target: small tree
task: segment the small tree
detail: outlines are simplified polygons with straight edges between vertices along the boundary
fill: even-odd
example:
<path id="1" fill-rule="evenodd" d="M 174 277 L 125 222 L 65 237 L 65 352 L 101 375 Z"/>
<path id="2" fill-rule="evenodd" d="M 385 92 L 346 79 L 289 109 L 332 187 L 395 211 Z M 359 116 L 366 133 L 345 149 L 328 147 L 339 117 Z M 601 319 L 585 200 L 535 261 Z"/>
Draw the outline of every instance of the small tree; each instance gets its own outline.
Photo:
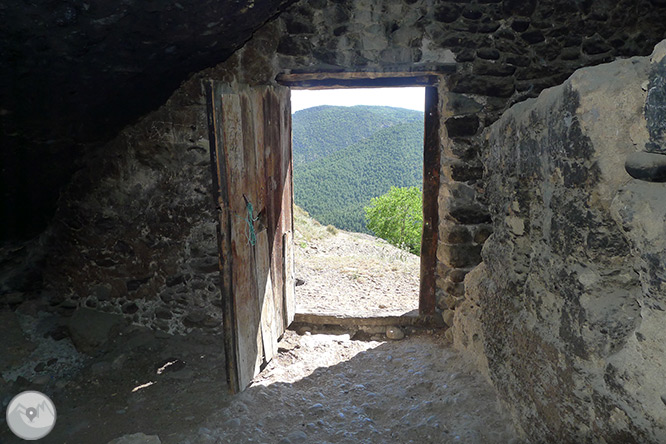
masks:
<path id="1" fill-rule="evenodd" d="M 366 215 L 367 227 L 377 236 L 386 240 L 390 243 L 418 255 L 420 251 L 423 218 L 422 211 L 422 192 L 416 187 L 403 188 L 391 187 L 388 193 L 378 197 L 372 198 L 370 205 L 364 208 Z"/>

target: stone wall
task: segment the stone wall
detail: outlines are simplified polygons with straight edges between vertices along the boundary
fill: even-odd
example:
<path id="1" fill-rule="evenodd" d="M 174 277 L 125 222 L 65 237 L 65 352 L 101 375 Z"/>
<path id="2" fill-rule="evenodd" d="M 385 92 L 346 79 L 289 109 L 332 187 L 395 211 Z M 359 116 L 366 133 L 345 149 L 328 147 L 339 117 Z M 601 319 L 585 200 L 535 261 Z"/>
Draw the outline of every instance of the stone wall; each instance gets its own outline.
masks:
<path id="1" fill-rule="evenodd" d="M 250 41 L 222 64 L 194 75 L 158 110 L 122 132 L 114 142 L 89 154 L 85 165 L 62 196 L 54 224 L 45 282 L 52 294 L 52 303 L 70 307 L 80 305 L 124 313 L 137 322 L 174 331 L 196 326 L 213 326 L 219 318 L 214 253 L 214 207 L 210 193 L 202 79 L 213 78 L 227 83 L 230 91 L 252 85 L 272 83 L 280 73 L 327 72 L 409 72 L 436 71 L 456 64 L 456 73 L 443 75 L 440 85 L 441 145 L 442 151 L 438 263 L 438 304 L 450 324 L 453 310 L 463 300 L 465 274 L 479 262 L 481 246 L 490 233 L 489 214 L 479 198 L 484 193 L 481 132 L 511 104 L 536 95 L 545 87 L 559 83 L 579 66 L 598 63 L 623 55 L 649 52 L 648 46 L 666 29 L 661 2 L 582 2 L 573 6 L 569 1 L 519 2 L 508 0 L 451 1 L 434 4 L 427 0 L 390 1 L 386 0 L 303 0 L 255 33 Z"/>
<path id="2" fill-rule="evenodd" d="M 268 82 L 272 71 L 264 66 L 270 59 L 246 56 L 264 50 L 275 51 L 274 26 L 257 34 L 253 41 L 222 64 L 199 73 L 182 85 L 162 107 L 126 129 L 112 142 L 93 151 L 62 195 L 54 222 L 47 233 L 49 250 L 44 279 L 51 304 L 64 315 L 70 314 L 78 307 L 87 307 L 102 311 L 123 314 L 135 323 L 175 333 L 182 333 L 194 328 L 203 328 L 212 332 L 221 330 L 221 300 L 216 227 L 217 212 L 213 196 L 206 104 L 202 81 L 211 78 L 225 81 L 230 91 L 246 88 L 251 84 Z"/>
<path id="3" fill-rule="evenodd" d="M 73 308 L 78 305 L 109 312 L 124 313 L 135 322 L 169 331 L 179 331 L 184 326 L 216 327 L 221 323 L 215 213 L 211 198 L 212 185 L 205 108 L 198 91 L 181 91 L 164 106 L 138 124 L 123 131 L 119 137 L 89 158 L 87 166 L 77 174 L 61 200 L 51 232 L 51 245 L 45 280 L 53 293 L 50 303 Z"/>
<path id="4" fill-rule="evenodd" d="M 577 71 L 563 85 L 543 91 L 539 97 L 513 106 L 487 132 L 488 149 L 484 156 L 485 200 L 489 203 L 493 232 L 482 249 L 483 264 L 466 277 L 467 297 L 456 312 L 455 344 L 474 354 L 510 409 L 516 422 L 532 442 L 575 443 L 656 443 L 666 441 L 666 394 L 663 383 L 666 283 L 666 184 L 633 179 L 625 169 L 625 162 L 646 149 L 656 153 L 663 142 L 657 116 L 664 107 L 663 81 L 666 70 L 666 41 L 658 46 L 652 58 L 632 58 Z"/>
<path id="5" fill-rule="evenodd" d="M 440 115 L 443 122 L 441 136 L 441 187 L 439 199 L 439 228 L 437 280 L 437 305 L 449 325 L 456 307 L 463 299 L 465 274 L 481 261 L 480 253 L 483 242 L 490 234 L 489 216 L 478 194 L 483 192 L 481 153 L 483 146 L 478 135 L 512 104 L 538 95 L 541 89 L 559 84 L 580 67 L 609 61 L 618 56 L 648 54 L 663 35 L 666 27 L 661 19 L 666 13 L 662 2 L 584 2 L 552 1 L 548 2 L 499 0 L 432 2 L 422 0 L 390 1 L 383 0 L 341 1 L 312 0 L 298 2 L 280 16 L 278 23 L 281 33 L 278 48 L 278 72 L 310 72 L 400 72 L 440 70 L 455 58 L 456 73 L 443 75 L 440 87 Z"/>

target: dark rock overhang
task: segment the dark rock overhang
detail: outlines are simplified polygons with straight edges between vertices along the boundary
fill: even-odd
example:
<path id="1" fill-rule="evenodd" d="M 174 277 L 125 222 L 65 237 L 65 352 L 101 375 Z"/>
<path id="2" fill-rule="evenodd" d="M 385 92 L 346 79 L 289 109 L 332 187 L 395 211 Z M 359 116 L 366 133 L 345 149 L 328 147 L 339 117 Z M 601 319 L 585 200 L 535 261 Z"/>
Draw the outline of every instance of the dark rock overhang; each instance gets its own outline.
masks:
<path id="1" fill-rule="evenodd" d="M 179 1 L 159 0 L 85 1 L 26 0 L 0 3 L 0 53 L 3 57 L 0 73 L 0 192 L 2 225 L 0 238 L 25 237 L 35 233 L 51 215 L 59 189 L 76 169 L 80 152 L 86 144 L 106 141 L 121 128 L 162 104 L 189 74 L 220 63 L 247 41 L 254 31 L 281 11 L 294 0 L 215 0 Z M 10 223 L 18 220 L 29 221 L 21 224 Z"/>

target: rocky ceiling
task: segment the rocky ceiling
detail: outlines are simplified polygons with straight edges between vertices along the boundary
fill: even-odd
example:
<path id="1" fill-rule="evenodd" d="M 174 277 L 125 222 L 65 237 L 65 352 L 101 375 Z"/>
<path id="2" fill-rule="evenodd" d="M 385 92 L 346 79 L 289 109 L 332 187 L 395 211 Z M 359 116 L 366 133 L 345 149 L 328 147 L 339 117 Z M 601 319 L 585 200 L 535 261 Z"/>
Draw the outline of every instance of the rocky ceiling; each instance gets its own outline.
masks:
<path id="1" fill-rule="evenodd" d="M 294 0 L 16 0 L 0 3 L 0 53 L 2 60 L 0 71 L 0 182 L 1 211 L 0 239 L 26 237 L 35 234 L 51 216 L 59 190 L 77 167 L 78 155 L 86 145 L 106 140 L 122 127 L 163 103 L 189 74 L 220 63 L 250 38 L 254 31 Z"/>

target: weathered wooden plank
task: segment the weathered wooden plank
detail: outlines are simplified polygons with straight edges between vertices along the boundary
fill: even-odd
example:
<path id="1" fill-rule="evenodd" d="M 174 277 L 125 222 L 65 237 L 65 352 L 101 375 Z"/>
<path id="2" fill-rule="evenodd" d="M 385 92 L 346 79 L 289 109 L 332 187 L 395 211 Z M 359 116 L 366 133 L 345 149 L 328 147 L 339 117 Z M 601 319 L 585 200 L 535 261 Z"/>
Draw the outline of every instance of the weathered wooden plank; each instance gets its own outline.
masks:
<path id="1" fill-rule="evenodd" d="M 256 140 L 254 146 L 256 165 L 254 176 L 257 189 L 257 216 L 256 230 L 257 242 L 254 248 L 256 259 L 256 274 L 259 302 L 261 309 L 261 318 L 260 325 L 262 340 L 262 363 L 267 363 L 277 354 L 277 338 L 275 334 L 275 322 L 274 291 L 271 276 L 271 256 L 269 238 L 269 234 L 272 230 L 266 219 L 267 208 L 269 204 L 268 187 L 266 175 L 267 159 L 265 148 L 266 142 L 264 123 L 265 118 L 263 105 L 266 88 L 258 88 L 252 92 L 251 99 L 254 112 L 252 117 Z"/>
<path id="2" fill-rule="evenodd" d="M 438 106 L 438 92 L 437 87 L 427 87 L 425 97 L 425 112 L 423 176 L 423 224 L 420 267 L 419 313 L 424 316 L 434 314 L 436 305 L 435 297 L 437 260 L 436 255 L 438 236 L 439 213 L 438 206 L 438 199 L 440 180 L 439 115 Z"/>
<path id="3" fill-rule="evenodd" d="M 263 294 L 260 294 L 261 298 L 261 327 L 263 351 L 263 363 L 268 363 L 274 357 L 277 352 L 277 342 L 278 338 L 275 333 L 276 317 L 275 312 L 274 293 L 270 270 L 270 255 L 267 232 L 266 230 L 261 230 L 257 235 L 257 242 L 256 246 L 257 258 L 257 281 L 259 288 L 263 288 Z"/>
<path id="4" fill-rule="evenodd" d="M 250 242 L 250 231 L 246 198 L 251 202 L 256 202 L 256 195 L 254 178 L 256 166 L 254 143 L 253 111 L 246 93 L 225 95 L 222 100 L 222 115 L 225 130 L 224 147 L 227 164 L 227 173 L 229 193 L 229 204 L 232 221 L 232 258 L 234 265 L 232 270 L 235 325 L 237 333 L 238 378 L 240 390 L 247 386 L 260 368 L 262 360 L 261 351 L 260 306 L 257 299 L 256 260 Z"/>
<path id="5" fill-rule="evenodd" d="M 294 321 L 296 312 L 295 293 L 294 262 L 293 231 L 289 231 L 284 234 L 283 249 L 284 253 L 283 254 L 284 260 L 283 264 L 284 268 L 283 272 L 285 277 L 284 284 L 283 315 L 283 322 L 286 328 Z"/>
<path id="6" fill-rule="evenodd" d="M 228 193 L 226 171 L 226 161 L 223 151 L 223 126 L 221 116 L 221 96 L 220 89 L 212 81 L 206 84 L 206 90 L 209 132 L 209 140 L 214 197 L 217 209 L 218 222 L 217 227 L 218 253 L 218 264 L 220 271 L 220 284 L 223 313 L 224 346 L 226 366 L 226 376 L 229 389 L 233 394 L 239 390 L 238 374 L 237 370 L 236 335 L 234 308 L 232 291 L 231 221 L 227 203 L 229 198 Z"/>
<path id="7" fill-rule="evenodd" d="M 279 92 L 270 87 L 265 93 L 263 106 L 264 114 L 264 122 L 265 150 L 267 158 L 267 165 L 266 178 L 268 186 L 267 197 L 269 204 L 268 218 L 271 229 L 269 240 L 271 247 L 271 272 L 274 294 L 275 317 L 272 331 L 276 340 L 281 336 L 286 327 L 283 321 L 283 300 L 284 296 L 283 283 L 282 234 L 284 230 L 281 214 L 285 209 L 282 204 L 282 194 L 284 187 L 284 170 L 282 160 L 285 154 L 285 149 L 280 142 L 280 133 L 282 129 L 279 112 L 280 108 Z"/>
<path id="8" fill-rule="evenodd" d="M 283 87 L 282 94 L 279 98 L 280 110 L 280 139 L 282 167 L 284 173 L 282 199 L 282 222 L 283 226 L 282 253 L 283 298 L 281 302 L 283 307 L 282 315 L 284 324 L 283 332 L 290 325 L 294 318 L 296 307 L 295 296 L 294 260 L 293 237 L 293 171 L 291 141 L 292 128 L 290 90 Z"/>

